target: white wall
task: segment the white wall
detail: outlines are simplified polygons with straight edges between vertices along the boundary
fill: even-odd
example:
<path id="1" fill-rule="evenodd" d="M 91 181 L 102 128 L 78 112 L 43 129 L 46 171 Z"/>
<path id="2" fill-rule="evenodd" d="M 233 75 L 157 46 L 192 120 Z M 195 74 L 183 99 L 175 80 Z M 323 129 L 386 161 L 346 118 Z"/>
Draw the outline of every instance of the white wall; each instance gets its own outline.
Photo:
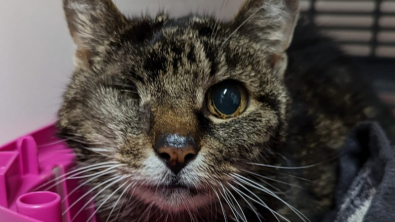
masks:
<path id="1" fill-rule="evenodd" d="M 63 15 L 61 0 L 0 0 L 0 145 L 55 121 L 57 110 L 61 102 L 61 97 L 73 69 L 72 58 L 74 47 L 70 38 Z M 142 12 L 151 14 L 155 14 L 160 8 L 175 16 L 185 15 L 192 11 L 211 13 L 222 19 L 228 19 L 232 17 L 244 0 L 115 0 L 121 11 L 128 15 L 141 15 Z"/>

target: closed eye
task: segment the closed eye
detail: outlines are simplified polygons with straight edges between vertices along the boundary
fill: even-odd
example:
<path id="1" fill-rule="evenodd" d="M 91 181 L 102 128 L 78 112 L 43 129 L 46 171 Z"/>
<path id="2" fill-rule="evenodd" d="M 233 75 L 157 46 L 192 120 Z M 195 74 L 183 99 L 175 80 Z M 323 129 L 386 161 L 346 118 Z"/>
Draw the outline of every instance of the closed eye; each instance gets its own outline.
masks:
<path id="1" fill-rule="evenodd" d="M 118 92 L 122 95 L 124 95 L 132 99 L 140 99 L 140 97 L 138 93 L 137 88 L 134 83 L 126 84 L 113 83 L 109 83 L 104 85 L 107 88 L 109 88 L 114 90 Z"/>
<path id="2" fill-rule="evenodd" d="M 129 85 L 121 85 L 117 84 L 115 85 L 111 85 L 110 87 L 115 89 L 119 91 L 126 92 L 134 93 L 138 93 L 134 85 L 133 86 Z"/>

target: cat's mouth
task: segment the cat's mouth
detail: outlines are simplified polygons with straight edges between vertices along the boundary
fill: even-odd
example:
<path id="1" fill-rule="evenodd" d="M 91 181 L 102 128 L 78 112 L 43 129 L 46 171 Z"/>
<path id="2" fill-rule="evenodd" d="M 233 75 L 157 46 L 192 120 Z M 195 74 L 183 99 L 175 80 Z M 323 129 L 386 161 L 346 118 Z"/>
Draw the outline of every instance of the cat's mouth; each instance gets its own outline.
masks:
<path id="1" fill-rule="evenodd" d="M 162 209 L 167 211 L 178 212 L 186 210 L 196 210 L 201 207 L 206 206 L 215 200 L 215 196 L 213 194 L 209 189 L 203 188 L 196 188 L 183 185 L 175 184 L 169 184 L 171 185 L 147 186 L 140 186 L 136 192 L 136 194 L 140 199 L 148 204 L 153 204 Z"/>
<path id="2" fill-rule="evenodd" d="M 205 193 L 207 191 L 203 189 L 191 188 L 187 186 L 183 185 L 173 184 L 169 184 L 171 185 L 163 185 L 152 187 L 152 186 L 148 188 L 152 189 L 155 189 L 155 191 L 159 192 L 162 194 L 168 194 L 170 195 L 174 193 L 175 192 L 186 192 L 191 196 L 193 196 Z"/>

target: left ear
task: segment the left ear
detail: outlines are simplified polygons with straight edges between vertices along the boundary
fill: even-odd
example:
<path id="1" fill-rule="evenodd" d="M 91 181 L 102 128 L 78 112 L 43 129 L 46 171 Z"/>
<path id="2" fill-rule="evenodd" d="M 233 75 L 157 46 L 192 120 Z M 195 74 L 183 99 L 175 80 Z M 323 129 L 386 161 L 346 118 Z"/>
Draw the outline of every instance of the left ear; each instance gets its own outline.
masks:
<path id="1" fill-rule="evenodd" d="M 255 41 L 261 42 L 271 50 L 274 54 L 279 55 L 283 54 L 289 46 L 291 42 L 294 30 L 299 14 L 299 0 L 247 0 L 239 11 L 233 22 L 235 29 L 239 34 L 248 36 Z"/>
<path id="2" fill-rule="evenodd" d="M 63 6 L 70 33 L 74 41 L 77 46 L 77 50 L 75 58 L 76 65 L 81 68 L 90 69 L 91 59 L 100 48 L 114 36 L 123 32 L 128 26 L 126 19 L 119 11 L 113 3 L 112 0 L 63 0 Z"/>

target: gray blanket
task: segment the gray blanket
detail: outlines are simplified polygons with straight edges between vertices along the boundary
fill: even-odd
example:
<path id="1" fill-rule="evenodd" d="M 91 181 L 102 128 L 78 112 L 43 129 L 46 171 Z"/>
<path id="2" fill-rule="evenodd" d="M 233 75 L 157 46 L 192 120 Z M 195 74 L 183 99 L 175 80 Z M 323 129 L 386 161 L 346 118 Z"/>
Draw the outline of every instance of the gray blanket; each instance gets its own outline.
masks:
<path id="1" fill-rule="evenodd" d="M 336 196 L 336 204 L 335 209 L 327 214 L 323 222 L 395 222 L 395 150 L 390 144 L 385 134 L 381 128 L 377 123 L 361 123 L 353 130 L 344 145 L 340 161 L 338 186 Z"/>

